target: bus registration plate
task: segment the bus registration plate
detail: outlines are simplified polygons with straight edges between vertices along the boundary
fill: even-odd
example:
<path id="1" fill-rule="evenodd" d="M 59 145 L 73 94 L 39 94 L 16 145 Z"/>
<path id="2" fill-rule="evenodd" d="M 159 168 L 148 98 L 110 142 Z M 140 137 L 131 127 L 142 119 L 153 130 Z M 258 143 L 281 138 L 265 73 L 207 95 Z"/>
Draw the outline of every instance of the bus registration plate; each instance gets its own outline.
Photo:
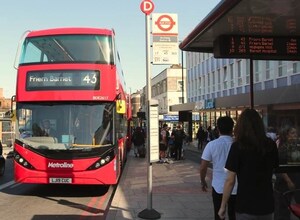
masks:
<path id="1" fill-rule="evenodd" d="M 72 178 L 49 178 L 49 183 L 58 184 L 71 184 L 72 182 Z"/>

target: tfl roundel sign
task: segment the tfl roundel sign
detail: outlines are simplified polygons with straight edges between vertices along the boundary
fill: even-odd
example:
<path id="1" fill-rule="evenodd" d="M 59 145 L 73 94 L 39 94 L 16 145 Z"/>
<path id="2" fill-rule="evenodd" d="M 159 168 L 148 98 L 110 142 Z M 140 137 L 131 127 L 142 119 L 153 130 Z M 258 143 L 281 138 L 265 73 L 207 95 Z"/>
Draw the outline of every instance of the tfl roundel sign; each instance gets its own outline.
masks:
<path id="1" fill-rule="evenodd" d="M 178 34 L 178 27 L 177 18 L 177 14 L 167 14 L 157 13 L 152 15 L 153 29 L 153 34 Z"/>
<path id="2" fill-rule="evenodd" d="M 157 22 L 156 20 L 155 25 L 157 25 L 158 28 L 162 31 L 170 31 L 176 23 L 175 22 L 172 17 L 166 14 L 164 15 L 160 15 L 162 16 L 158 17 Z"/>
<path id="3" fill-rule="evenodd" d="M 150 0 L 143 0 L 140 5 L 140 7 L 141 11 L 147 15 L 151 14 L 153 12 L 154 8 L 154 3 Z"/>

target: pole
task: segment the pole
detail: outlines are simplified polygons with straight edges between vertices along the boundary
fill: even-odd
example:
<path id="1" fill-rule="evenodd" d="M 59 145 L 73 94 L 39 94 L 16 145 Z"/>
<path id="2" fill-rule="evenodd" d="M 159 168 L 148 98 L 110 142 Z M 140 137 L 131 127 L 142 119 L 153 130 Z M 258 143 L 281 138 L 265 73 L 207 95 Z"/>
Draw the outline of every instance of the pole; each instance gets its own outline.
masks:
<path id="1" fill-rule="evenodd" d="M 253 60 L 254 59 L 250 58 L 250 108 L 253 109 L 254 109 L 254 90 L 253 92 L 254 88 L 253 88 L 254 86 L 253 71 Z"/>
<path id="2" fill-rule="evenodd" d="M 150 160 L 150 111 L 151 89 L 151 75 L 150 54 L 150 16 L 146 14 L 145 24 L 146 22 L 146 73 L 147 101 L 147 148 L 148 146 L 147 157 L 148 166 L 147 173 L 148 178 L 147 185 L 148 190 L 147 193 L 147 209 L 145 209 L 138 214 L 138 217 L 145 219 L 158 219 L 162 216 L 157 211 L 152 208 L 152 164 Z"/>
<path id="3" fill-rule="evenodd" d="M 146 66 L 147 72 L 146 70 L 147 83 L 146 81 L 147 87 L 147 138 L 148 136 L 147 141 L 148 149 L 150 149 L 150 109 L 151 89 L 151 66 L 149 61 L 150 55 L 150 33 L 149 29 L 150 25 L 150 17 L 148 14 L 146 17 L 147 34 L 146 32 L 146 48 L 147 46 L 146 53 L 146 57 L 147 63 L 146 61 Z M 151 194 L 152 188 L 152 164 L 150 161 L 150 150 L 148 150 L 148 152 L 147 157 L 149 166 L 148 167 L 148 200 L 147 206 L 150 211 L 152 208 L 152 192 Z"/>
<path id="4" fill-rule="evenodd" d="M 184 103 L 184 84 L 185 86 L 184 79 L 184 72 L 183 59 L 184 61 L 183 56 L 183 50 L 181 50 L 181 59 L 182 73 L 182 103 Z"/>

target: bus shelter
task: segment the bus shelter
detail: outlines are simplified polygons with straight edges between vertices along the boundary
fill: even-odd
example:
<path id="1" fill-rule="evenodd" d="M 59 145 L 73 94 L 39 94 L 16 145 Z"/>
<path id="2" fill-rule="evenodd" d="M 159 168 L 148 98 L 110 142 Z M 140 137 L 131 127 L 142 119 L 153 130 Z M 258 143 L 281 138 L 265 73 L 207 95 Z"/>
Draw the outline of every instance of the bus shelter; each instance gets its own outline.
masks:
<path id="1" fill-rule="evenodd" d="M 250 59 L 249 69 L 250 73 L 250 89 L 249 94 L 242 94 L 243 98 L 247 95 L 246 97 L 250 107 L 255 108 L 257 102 L 261 102 L 259 92 L 255 91 L 253 76 L 253 60 L 300 60 L 300 15 L 299 11 L 300 5 L 300 1 L 288 0 L 284 1 L 278 0 L 222 0 L 192 31 L 180 44 L 180 49 L 185 51 L 213 53 L 215 58 Z M 277 93 L 270 93 L 267 101 L 274 99 L 279 99 L 284 94 L 284 102 L 293 104 L 293 108 L 298 108 L 300 101 L 300 79 L 295 79 L 294 84 L 288 88 L 283 87 L 276 90 Z M 291 149 L 290 155 L 294 155 L 292 159 L 285 164 L 281 164 L 278 172 L 287 171 L 298 172 L 300 167 L 300 142 L 298 137 Z M 298 129 L 299 136 L 300 120 L 297 112 L 293 117 L 288 118 L 288 113 L 283 120 L 276 122 L 279 130 L 285 122 L 290 124 Z M 300 109 L 296 109 L 298 113 Z"/>

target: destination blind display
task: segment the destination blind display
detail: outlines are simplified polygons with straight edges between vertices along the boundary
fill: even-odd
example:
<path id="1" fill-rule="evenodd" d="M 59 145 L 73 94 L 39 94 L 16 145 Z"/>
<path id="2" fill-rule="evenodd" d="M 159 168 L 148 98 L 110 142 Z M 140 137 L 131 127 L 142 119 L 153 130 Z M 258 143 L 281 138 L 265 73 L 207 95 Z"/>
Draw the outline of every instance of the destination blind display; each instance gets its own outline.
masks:
<path id="1" fill-rule="evenodd" d="M 220 36 L 214 43 L 214 58 L 251 58 L 265 60 L 279 59 L 286 60 L 300 60 L 300 38 L 296 37 L 270 37 L 248 36 L 229 36 Z"/>
<path id="2" fill-rule="evenodd" d="M 27 73 L 26 84 L 26 91 L 52 90 L 100 90 L 100 75 L 99 71 L 87 70 L 50 70 L 52 71 L 46 70 L 48 71 L 32 71 Z"/>

